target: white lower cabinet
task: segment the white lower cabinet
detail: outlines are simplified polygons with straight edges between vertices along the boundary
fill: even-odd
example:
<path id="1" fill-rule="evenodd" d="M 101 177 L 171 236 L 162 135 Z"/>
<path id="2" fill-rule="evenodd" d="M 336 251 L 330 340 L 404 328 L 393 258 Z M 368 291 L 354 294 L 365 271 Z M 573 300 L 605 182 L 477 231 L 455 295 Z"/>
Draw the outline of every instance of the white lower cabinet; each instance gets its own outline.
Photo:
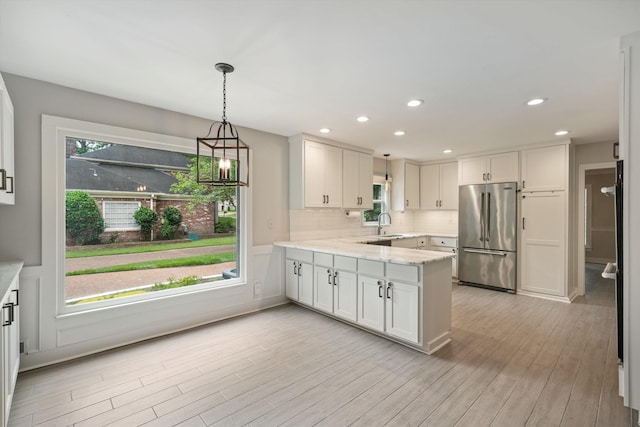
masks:
<path id="1" fill-rule="evenodd" d="M 417 343 L 419 339 L 418 335 L 419 307 L 419 287 L 415 284 L 408 284 L 396 282 L 388 282 L 385 293 L 385 298 L 386 319 L 385 326 L 387 334 L 412 342 Z"/>
<path id="2" fill-rule="evenodd" d="M 291 299 L 311 306 L 313 302 L 313 252 L 291 248 L 287 248 L 286 253 L 286 265 L 285 292 L 286 296 Z"/>
<path id="3" fill-rule="evenodd" d="M 410 284 L 390 280 L 386 278 L 358 275 L 358 323 L 364 326 L 413 343 L 419 343 L 419 326 L 420 288 L 418 283 Z M 416 271 L 415 276 L 418 280 L 417 267 L 411 266 L 401 266 L 412 268 Z M 388 265 L 395 266 L 395 264 L 386 264 Z"/>
<path id="4" fill-rule="evenodd" d="M 354 258 L 328 254 L 324 253 L 314 253 L 314 299 L 313 306 L 317 309 L 351 321 L 356 321 L 357 317 L 357 302 L 356 259 Z"/>
<path id="5" fill-rule="evenodd" d="M 382 332 L 384 332 L 385 318 L 384 294 L 386 285 L 385 280 L 378 278 L 370 277 L 362 275 L 358 275 L 358 314 L 357 319 L 358 323 L 366 327 Z"/>
<path id="6" fill-rule="evenodd" d="M 358 258 L 358 252 L 350 256 L 287 247 L 286 258 L 286 294 L 292 300 L 311 306 L 316 310 L 361 326 L 383 336 L 431 355 L 450 341 L 451 315 L 451 258 L 434 259 L 428 257 L 423 264 L 402 264 L 380 260 Z M 311 283 L 306 282 L 311 277 Z"/>
<path id="7" fill-rule="evenodd" d="M 0 377 L 0 389 L 2 393 L 2 407 L 0 411 L 0 426 L 7 426 L 16 383 L 20 362 L 19 301 L 19 274 L 22 263 L 0 263 L 0 289 L 2 289 L 2 298 L 0 319 L 2 323 L 0 330 L 0 341 L 2 345 L 0 353 L 1 362 Z"/>

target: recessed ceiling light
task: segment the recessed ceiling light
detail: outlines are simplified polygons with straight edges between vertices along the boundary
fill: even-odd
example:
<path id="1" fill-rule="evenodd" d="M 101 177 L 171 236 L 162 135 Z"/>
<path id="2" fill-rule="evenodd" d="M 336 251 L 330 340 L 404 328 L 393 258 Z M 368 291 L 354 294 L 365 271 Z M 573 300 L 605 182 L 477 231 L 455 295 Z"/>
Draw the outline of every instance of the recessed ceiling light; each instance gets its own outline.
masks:
<path id="1" fill-rule="evenodd" d="M 364 116 L 361 116 L 357 117 L 357 121 L 360 122 L 367 122 L 369 119 L 369 117 L 362 115 Z"/>
<path id="2" fill-rule="evenodd" d="M 559 136 L 563 136 L 568 134 L 570 132 L 567 130 L 560 130 L 554 133 L 556 134 L 554 135 Z"/>
<path id="3" fill-rule="evenodd" d="M 399 130 L 394 132 L 394 135 L 398 136 L 402 136 L 405 135 L 405 131 Z"/>
<path id="4" fill-rule="evenodd" d="M 530 106 L 534 106 L 539 105 L 547 101 L 547 99 L 545 98 L 534 98 L 528 101 L 527 100 L 527 105 Z"/>
<path id="5" fill-rule="evenodd" d="M 410 107 L 416 107 L 422 105 L 424 101 L 420 99 L 415 99 L 411 100 L 406 104 Z"/>
<path id="6" fill-rule="evenodd" d="M 443 152 L 444 154 L 448 154 L 452 153 L 452 150 L 450 149 L 447 149 L 443 150 Z"/>
<path id="7" fill-rule="evenodd" d="M 331 129 L 327 128 L 321 128 L 320 131 L 322 133 L 327 133 L 331 132 Z"/>

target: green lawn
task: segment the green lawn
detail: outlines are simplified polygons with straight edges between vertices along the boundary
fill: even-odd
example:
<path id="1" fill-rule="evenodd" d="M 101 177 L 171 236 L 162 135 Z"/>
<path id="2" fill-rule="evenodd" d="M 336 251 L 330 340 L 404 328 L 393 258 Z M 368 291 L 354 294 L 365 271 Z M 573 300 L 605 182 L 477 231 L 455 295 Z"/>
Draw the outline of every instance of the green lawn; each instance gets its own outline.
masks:
<path id="1" fill-rule="evenodd" d="M 92 250 L 66 251 L 66 258 L 73 258 L 90 257 L 110 255 L 131 254 L 149 252 L 154 252 L 175 249 L 191 248 L 208 246 L 229 245 L 236 243 L 236 236 L 205 239 L 190 242 L 166 244 L 161 244 L 145 246 L 136 246 L 120 248 L 112 248 Z"/>
<path id="2" fill-rule="evenodd" d="M 175 267 L 192 266 L 216 264 L 236 260 L 236 252 L 227 252 L 225 253 L 169 259 L 151 261 L 134 263 L 91 269 L 81 270 L 66 273 L 66 276 L 70 276 L 90 274 L 127 271 Z"/>

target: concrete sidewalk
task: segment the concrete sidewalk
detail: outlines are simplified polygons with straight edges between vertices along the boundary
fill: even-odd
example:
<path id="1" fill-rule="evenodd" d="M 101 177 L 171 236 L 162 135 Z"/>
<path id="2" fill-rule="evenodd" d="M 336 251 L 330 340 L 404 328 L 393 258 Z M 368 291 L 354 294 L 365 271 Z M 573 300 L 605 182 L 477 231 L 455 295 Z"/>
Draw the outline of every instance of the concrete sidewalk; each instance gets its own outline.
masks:
<path id="1" fill-rule="evenodd" d="M 195 266 L 127 271 L 119 272 L 91 274 L 65 277 L 66 299 L 72 299 L 147 285 L 165 282 L 171 279 L 178 280 L 188 276 L 195 275 L 199 277 L 222 274 L 223 270 L 236 267 L 236 261 L 223 263 L 203 266 Z M 147 252 L 136 254 L 113 255 L 65 259 L 65 267 L 67 272 L 96 268 L 107 267 L 131 263 L 188 257 L 236 251 L 236 245 L 221 245 L 169 250 L 165 251 Z"/>

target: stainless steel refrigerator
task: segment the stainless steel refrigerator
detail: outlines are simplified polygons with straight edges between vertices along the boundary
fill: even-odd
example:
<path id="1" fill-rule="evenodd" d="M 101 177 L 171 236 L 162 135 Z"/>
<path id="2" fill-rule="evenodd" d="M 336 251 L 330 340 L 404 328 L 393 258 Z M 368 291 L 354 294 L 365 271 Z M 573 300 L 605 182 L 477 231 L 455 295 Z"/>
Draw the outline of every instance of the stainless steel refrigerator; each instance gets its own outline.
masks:
<path id="1" fill-rule="evenodd" d="M 459 233 L 458 278 L 464 284 L 477 285 L 514 292 L 516 288 L 517 242 L 517 182 L 504 183 L 464 185 L 459 187 Z"/>

